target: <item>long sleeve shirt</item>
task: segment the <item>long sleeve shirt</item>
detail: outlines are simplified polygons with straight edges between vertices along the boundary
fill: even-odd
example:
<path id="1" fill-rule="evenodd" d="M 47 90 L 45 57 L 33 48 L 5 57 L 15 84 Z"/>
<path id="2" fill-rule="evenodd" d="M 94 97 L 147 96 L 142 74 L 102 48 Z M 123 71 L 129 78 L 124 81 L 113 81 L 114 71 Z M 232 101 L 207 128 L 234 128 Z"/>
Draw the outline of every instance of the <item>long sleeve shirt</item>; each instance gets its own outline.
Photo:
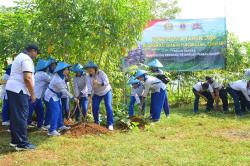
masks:
<path id="1" fill-rule="evenodd" d="M 148 94 L 150 90 L 151 92 L 152 93 L 160 92 L 161 89 L 165 90 L 166 88 L 166 86 L 162 81 L 155 77 L 150 76 L 146 76 L 146 79 L 144 83 L 144 90 L 142 94 L 143 97 L 146 97 Z"/>
<path id="2" fill-rule="evenodd" d="M 35 89 L 35 94 L 36 98 L 40 99 L 44 97 L 44 94 L 51 80 L 51 76 L 47 73 L 43 71 L 40 71 L 36 72 L 36 73 L 34 77 L 35 79 L 35 86 L 34 91 Z"/>
<path id="3" fill-rule="evenodd" d="M 2 99 L 6 99 L 7 100 L 8 99 L 5 87 L 6 87 L 5 83 L 2 87 L 2 92 L 1 97 Z M 8 81 L 9 77 L 9 75 L 8 74 L 4 74 L 2 78 L 2 80 L 7 81 Z"/>
<path id="4" fill-rule="evenodd" d="M 61 97 L 57 95 L 59 94 L 64 95 L 70 98 L 73 98 L 73 95 L 68 91 L 66 81 L 65 83 L 65 79 L 63 79 L 57 74 L 55 74 L 52 79 L 45 93 L 45 101 L 50 102 L 48 101 L 52 98 L 55 101 L 59 101 Z"/>
<path id="5" fill-rule="evenodd" d="M 131 95 L 132 96 L 134 96 L 136 100 L 136 103 L 139 104 L 140 102 L 140 97 L 141 97 L 144 90 L 144 87 L 141 83 L 137 88 L 133 88 L 132 86 Z"/>
<path id="6" fill-rule="evenodd" d="M 237 91 L 238 91 L 242 92 L 245 97 L 247 101 L 250 101 L 250 97 L 248 96 L 248 92 L 247 81 L 243 80 L 238 80 L 238 81 L 231 83 L 229 83 L 229 86 L 233 89 Z"/>
<path id="7" fill-rule="evenodd" d="M 111 90 L 111 84 L 110 86 L 109 81 L 107 76 L 102 70 L 98 70 L 96 74 L 94 76 L 90 77 L 89 75 L 87 76 L 88 88 L 88 94 L 91 95 L 92 93 L 98 96 L 103 96 Z M 103 85 L 95 85 L 93 84 L 93 80 L 96 80 L 102 84 Z"/>
<path id="8" fill-rule="evenodd" d="M 77 97 L 87 97 L 88 95 L 87 79 L 87 77 L 88 76 L 84 75 L 80 77 L 74 77 L 74 96 Z"/>

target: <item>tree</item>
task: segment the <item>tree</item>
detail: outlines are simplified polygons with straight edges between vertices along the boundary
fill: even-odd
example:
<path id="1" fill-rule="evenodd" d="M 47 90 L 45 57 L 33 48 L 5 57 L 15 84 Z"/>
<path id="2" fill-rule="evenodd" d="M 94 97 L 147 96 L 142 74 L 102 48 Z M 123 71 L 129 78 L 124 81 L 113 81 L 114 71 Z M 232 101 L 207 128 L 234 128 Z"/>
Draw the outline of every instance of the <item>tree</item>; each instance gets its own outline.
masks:
<path id="1" fill-rule="evenodd" d="M 177 16 L 175 15 L 181 12 L 181 10 L 178 6 L 178 0 L 154 0 L 153 2 L 152 17 L 155 19 L 173 19 Z"/>

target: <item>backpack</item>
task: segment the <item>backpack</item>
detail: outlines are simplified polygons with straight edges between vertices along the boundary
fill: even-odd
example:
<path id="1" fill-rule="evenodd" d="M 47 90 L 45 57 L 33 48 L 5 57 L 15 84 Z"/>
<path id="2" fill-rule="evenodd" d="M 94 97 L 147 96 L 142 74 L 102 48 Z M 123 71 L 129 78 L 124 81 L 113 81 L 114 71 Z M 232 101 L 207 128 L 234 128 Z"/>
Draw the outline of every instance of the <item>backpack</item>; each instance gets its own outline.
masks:
<path id="1" fill-rule="evenodd" d="M 167 84 L 170 80 L 168 77 L 163 74 L 157 74 L 155 77 L 162 81 L 164 84 Z"/>

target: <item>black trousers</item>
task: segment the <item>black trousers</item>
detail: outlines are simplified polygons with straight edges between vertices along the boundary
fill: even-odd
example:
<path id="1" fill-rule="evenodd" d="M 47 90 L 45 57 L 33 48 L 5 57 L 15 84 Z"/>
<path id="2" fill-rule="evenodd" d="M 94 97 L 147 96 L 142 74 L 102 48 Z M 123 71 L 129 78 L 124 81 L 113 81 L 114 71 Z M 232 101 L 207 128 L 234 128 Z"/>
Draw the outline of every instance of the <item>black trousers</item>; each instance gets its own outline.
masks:
<path id="1" fill-rule="evenodd" d="M 226 89 L 222 88 L 219 92 L 219 97 L 221 98 L 223 106 L 223 111 L 226 112 L 228 111 L 228 98 Z"/>
<path id="2" fill-rule="evenodd" d="M 7 94 L 8 98 L 10 113 L 10 122 L 11 138 L 11 142 L 20 146 L 25 146 L 29 144 L 27 136 L 27 122 L 29 111 L 29 96 L 25 94 L 24 95 L 22 90 L 20 93 L 17 93 L 10 91 L 7 90 Z"/>

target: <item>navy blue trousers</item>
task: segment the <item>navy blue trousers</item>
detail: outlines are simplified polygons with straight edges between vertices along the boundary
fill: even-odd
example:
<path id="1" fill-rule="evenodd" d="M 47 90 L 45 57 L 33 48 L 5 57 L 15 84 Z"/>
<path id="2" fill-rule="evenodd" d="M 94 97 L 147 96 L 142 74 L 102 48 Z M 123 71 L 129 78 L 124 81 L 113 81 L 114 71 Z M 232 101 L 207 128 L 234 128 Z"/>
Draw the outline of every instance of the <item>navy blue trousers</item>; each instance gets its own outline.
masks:
<path id="1" fill-rule="evenodd" d="M 248 108 L 250 107 L 250 103 L 247 101 L 245 97 L 241 91 L 237 91 L 229 87 L 226 88 L 228 89 L 226 89 L 229 94 L 230 94 L 234 101 L 235 113 L 239 115 L 246 111 L 245 109 L 246 107 Z"/>
<path id="2" fill-rule="evenodd" d="M 8 100 L 4 98 L 3 102 L 2 111 L 2 121 L 5 122 L 10 120 L 9 117 L 9 107 Z"/>
<path id="3" fill-rule="evenodd" d="M 62 110 L 64 119 L 65 118 L 69 118 L 69 113 L 70 109 L 69 102 L 69 98 L 67 97 L 65 98 L 61 98 Z"/>
<path id="4" fill-rule="evenodd" d="M 63 118 L 62 110 L 62 106 L 60 100 L 59 101 L 55 101 L 51 98 L 48 104 L 49 108 L 49 110 L 52 110 L 51 113 L 50 127 L 49 131 L 51 132 L 56 130 L 64 125 Z"/>
<path id="5" fill-rule="evenodd" d="M 46 108 L 46 110 L 44 122 L 44 126 L 50 125 L 51 117 L 51 112 L 49 108 L 49 102 L 45 101 L 44 101 Z"/>
<path id="6" fill-rule="evenodd" d="M 76 120 L 79 121 L 80 119 L 79 120 L 80 116 L 80 111 L 81 111 L 83 116 L 85 117 L 87 113 L 88 109 L 88 97 L 81 97 L 79 101 L 79 104 L 82 110 L 79 110 L 77 107 L 76 114 Z"/>
<path id="7" fill-rule="evenodd" d="M 166 100 L 166 90 L 161 89 L 160 92 L 156 92 L 151 94 L 151 100 L 150 111 L 151 117 L 153 121 L 159 121 L 160 119 L 161 112 L 164 107 L 164 103 Z"/>
<path id="8" fill-rule="evenodd" d="M 170 109 L 168 101 L 168 94 L 166 89 L 166 91 L 165 100 L 163 106 L 164 111 L 166 116 L 169 116 L 170 114 Z"/>
<path id="9" fill-rule="evenodd" d="M 40 128 L 42 127 L 44 118 L 44 108 L 43 104 L 42 99 L 38 99 L 34 102 L 36 103 L 31 103 L 30 101 L 29 113 L 28 120 L 28 124 L 31 124 L 32 122 L 32 116 L 34 111 L 35 111 L 37 119 L 37 127 Z"/>
<path id="10" fill-rule="evenodd" d="M 100 102 L 101 104 L 102 99 L 104 99 L 105 107 L 106 107 L 107 119 L 107 125 L 113 125 L 114 121 L 113 119 L 112 102 L 112 92 L 110 91 L 108 92 L 103 96 L 94 95 L 92 98 L 92 110 L 95 123 L 98 124 L 100 123 L 99 118 L 100 106 Z"/>
<path id="11" fill-rule="evenodd" d="M 11 91 L 7 91 L 9 105 L 10 115 L 10 122 L 11 138 L 11 142 L 16 144 L 20 146 L 25 146 L 29 144 L 27 136 L 27 122 L 29 111 L 29 96 L 25 94 L 24 95 L 22 90 L 20 93 L 16 93 Z"/>
<path id="12" fill-rule="evenodd" d="M 129 112 L 129 117 L 134 116 L 134 107 L 136 100 L 137 99 L 133 96 L 130 96 Z M 145 110 L 145 102 L 144 102 L 143 106 L 142 110 L 143 109 L 144 112 Z M 142 99 L 141 95 L 140 97 L 140 101 Z"/>
<path id="13" fill-rule="evenodd" d="M 211 111 L 209 110 L 213 109 L 213 105 L 214 101 L 210 92 L 204 91 L 206 92 L 199 92 L 207 98 L 206 112 L 207 111 Z M 197 91 L 193 88 L 193 92 L 195 96 L 194 107 L 194 112 L 196 113 L 198 110 L 199 101 L 200 97 L 201 96 L 197 95 Z"/>

